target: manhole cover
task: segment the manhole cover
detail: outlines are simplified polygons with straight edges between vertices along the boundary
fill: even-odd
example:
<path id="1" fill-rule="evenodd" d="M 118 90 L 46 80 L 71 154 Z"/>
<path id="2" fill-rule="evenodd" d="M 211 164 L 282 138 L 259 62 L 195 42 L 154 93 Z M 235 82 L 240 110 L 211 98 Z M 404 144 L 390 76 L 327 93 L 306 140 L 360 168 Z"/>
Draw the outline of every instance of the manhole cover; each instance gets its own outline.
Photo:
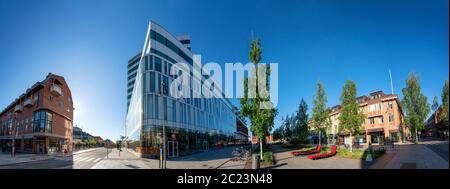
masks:
<path id="1" fill-rule="evenodd" d="M 206 164 L 201 165 L 205 167 L 209 165 Z"/>

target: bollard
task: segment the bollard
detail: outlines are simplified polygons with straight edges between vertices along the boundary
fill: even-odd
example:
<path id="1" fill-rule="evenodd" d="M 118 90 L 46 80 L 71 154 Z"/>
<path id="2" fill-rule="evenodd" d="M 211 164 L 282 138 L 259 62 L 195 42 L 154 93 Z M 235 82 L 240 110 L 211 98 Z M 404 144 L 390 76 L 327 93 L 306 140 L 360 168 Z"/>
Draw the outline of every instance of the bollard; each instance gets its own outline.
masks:
<path id="1" fill-rule="evenodd" d="M 258 155 L 257 154 L 253 154 L 252 157 L 252 169 L 259 169 L 260 167 L 260 159 Z"/>

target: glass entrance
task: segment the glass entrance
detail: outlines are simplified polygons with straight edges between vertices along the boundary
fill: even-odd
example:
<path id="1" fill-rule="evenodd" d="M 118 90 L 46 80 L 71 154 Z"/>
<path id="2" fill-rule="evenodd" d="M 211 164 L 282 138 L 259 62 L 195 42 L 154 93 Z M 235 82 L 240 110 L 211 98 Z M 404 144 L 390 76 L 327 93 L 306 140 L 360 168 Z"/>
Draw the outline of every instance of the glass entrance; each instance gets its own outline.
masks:
<path id="1" fill-rule="evenodd" d="M 168 145 L 167 149 L 168 147 L 167 156 L 170 157 L 178 157 L 179 153 L 178 155 L 178 141 L 168 141 Z"/>
<path id="2" fill-rule="evenodd" d="M 209 149 L 209 142 L 207 141 L 203 141 L 203 151 L 208 151 Z"/>

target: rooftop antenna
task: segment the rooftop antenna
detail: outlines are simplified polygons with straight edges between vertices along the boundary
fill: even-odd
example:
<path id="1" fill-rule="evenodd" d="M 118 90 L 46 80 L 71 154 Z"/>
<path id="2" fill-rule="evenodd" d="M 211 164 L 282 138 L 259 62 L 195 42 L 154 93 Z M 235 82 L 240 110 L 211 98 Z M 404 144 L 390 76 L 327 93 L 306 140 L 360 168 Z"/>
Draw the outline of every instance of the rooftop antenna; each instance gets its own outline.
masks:
<path id="1" fill-rule="evenodd" d="M 391 70 L 389 69 L 390 82 L 391 88 L 391 94 L 394 94 L 394 92 L 392 80 Z"/>

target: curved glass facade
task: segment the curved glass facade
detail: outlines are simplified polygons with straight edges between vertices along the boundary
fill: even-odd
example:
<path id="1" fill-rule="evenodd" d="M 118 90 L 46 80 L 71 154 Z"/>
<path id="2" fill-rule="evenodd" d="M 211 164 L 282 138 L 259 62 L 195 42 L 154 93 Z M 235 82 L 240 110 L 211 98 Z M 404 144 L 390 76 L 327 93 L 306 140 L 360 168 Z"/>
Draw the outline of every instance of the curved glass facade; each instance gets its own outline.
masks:
<path id="1" fill-rule="evenodd" d="M 134 123 L 127 122 L 127 131 L 128 139 L 131 141 L 128 146 L 143 154 L 159 154 L 159 149 L 162 145 L 163 141 L 163 126 L 165 127 L 166 135 L 166 139 L 169 143 L 168 150 L 169 157 L 198 150 L 206 150 L 212 147 L 236 142 L 237 123 L 238 119 L 234 112 L 234 108 L 227 99 L 219 98 L 173 98 L 169 93 L 169 87 L 176 77 L 170 74 L 171 67 L 180 62 L 192 64 L 192 55 L 189 49 L 184 46 L 178 41 L 159 26 L 151 22 L 150 24 L 146 42 L 143 49 L 144 55 L 141 53 L 132 58 L 128 64 L 128 111 L 127 120 L 135 114 L 135 117 L 142 120 Z M 198 82 L 202 83 L 201 78 L 191 77 L 192 83 Z M 131 109 L 136 107 L 141 108 L 141 111 L 135 111 Z M 197 92 L 191 88 L 189 92 L 192 95 Z M 142 103 L 140 107 L 132 103 Z M 139 112 L 138 114 L 130 112 Z M 136 123 L 140 125 L 131 125 Z"/>

